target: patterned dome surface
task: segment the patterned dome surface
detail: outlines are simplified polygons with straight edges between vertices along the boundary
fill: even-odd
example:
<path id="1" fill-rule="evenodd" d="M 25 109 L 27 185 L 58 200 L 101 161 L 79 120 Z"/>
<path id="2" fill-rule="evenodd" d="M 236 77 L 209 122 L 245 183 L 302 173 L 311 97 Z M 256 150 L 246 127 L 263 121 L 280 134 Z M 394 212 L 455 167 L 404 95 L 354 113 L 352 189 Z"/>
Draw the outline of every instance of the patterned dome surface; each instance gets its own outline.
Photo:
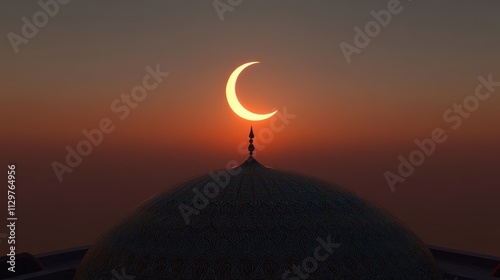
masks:
<path id="1" fill-rule="evenodd" d="M 79 266 L 75 279 L 187 279 L 402 279 L 409 280 L 442 279 L 440 270 L 427 247 L 410 231 L 389 215 L 357 196 L 348 192 L 333 184 L 296 173 L 265 167 L 251 157 L 241 165 L 226 171 L 218 171 L 219 177 L 208 175 L 197 177 L 151 198 L 132 212 L 127 218 L 111 227 L 91 247 Z M 200 199 L 206 185 L 209 193 Z M 218 180 L 221 186 L 218 190 L 213 188 Z"/>

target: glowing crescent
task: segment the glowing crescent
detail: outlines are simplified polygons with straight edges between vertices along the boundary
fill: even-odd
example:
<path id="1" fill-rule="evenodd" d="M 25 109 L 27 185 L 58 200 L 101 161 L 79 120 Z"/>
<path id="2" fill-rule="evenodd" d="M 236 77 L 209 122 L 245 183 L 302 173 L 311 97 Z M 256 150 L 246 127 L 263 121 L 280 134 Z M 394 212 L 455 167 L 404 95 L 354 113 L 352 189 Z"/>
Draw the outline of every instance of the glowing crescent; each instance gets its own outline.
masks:
<path id="1" fill-rule="evenodd" d="M 226 88 L 226 95 L 229 105 L 234 112 L 239 116 L 244 119 L 252 121 L 259 121 L 267 119 L 274 115 L 277 111 L 277 110 L 271 113 L 265 114 L 257 114 L 250 111 L 243 107 L 239 101 L 236 94 L 236 84 L 238 77 L 245 68 L 251 65 L 255 64 L 260 62 L 249 62 L 237 68 L 231 75 L 228 80 Z"/>

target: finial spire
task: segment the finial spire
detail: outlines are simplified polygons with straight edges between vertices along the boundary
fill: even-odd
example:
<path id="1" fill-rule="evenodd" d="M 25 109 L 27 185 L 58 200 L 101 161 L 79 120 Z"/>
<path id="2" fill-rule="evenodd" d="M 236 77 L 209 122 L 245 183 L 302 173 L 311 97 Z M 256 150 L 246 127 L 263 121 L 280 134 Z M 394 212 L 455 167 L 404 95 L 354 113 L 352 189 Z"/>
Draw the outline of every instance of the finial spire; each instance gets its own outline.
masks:
<path id="1" fill-rule="evenodd" d="M 254 155 L 253 154 L 254 149 L 255 150 L 253 143 L 254 134 L 253 133 L 253 129 L 251 125 L 251 128 L 249 136 L 250 140 L 249 138 L 249 143 L 250 143 L 248 148 L 250 156 Z"/>

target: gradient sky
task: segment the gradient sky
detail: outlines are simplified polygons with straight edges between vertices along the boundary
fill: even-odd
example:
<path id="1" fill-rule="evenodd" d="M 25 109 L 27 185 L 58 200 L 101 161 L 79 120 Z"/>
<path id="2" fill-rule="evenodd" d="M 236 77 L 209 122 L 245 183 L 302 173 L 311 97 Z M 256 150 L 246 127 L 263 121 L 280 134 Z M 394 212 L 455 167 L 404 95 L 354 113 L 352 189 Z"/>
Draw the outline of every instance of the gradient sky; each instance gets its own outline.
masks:
<path id="1" fill-rule="evenodd" d="M 0 164 L 5 172 L 7 163 L 17 163 L 18 250 L 39 253 L 89 244 L 111 224 L 147 198 L 187 178 L 224 167 L 229 160 L 243 161 L 247 156 L 241 151 L 252 124 L 259 144 L 259 132 L 269 128 L 271 120 L 254 123 L 241 119 L 230 110 L 225 97 L 225 84 L 232 71 L 241 64 L 251 61 L 262 62 L 245 70 L 238 82 L 238 96 L 242 104 L 254 112 L 263 113 L 276 109 L 296 115 L 282 131 L 274 133 L 272 140 L 256 150 L 256 158 L 265 165 L 307 173 L 339 184 L 389 211 L 429 244 L 500 256 L 500 176 L 500 115 L 500 88 L 486 100 L 455 131 L 443 118 L 444 112 L 474 93 L 480 75 L 500 81 L 500 16 L 500 2 L 495 0 L 400 1 L 403 10 L 348 64 L 339 47 L 342 41 L 353 45 L 355 26 L 363 27 L 373 19 L 369 11 L 386 9 L 388 1 L 353 1 L 245 0 L 221 21 L 211 1 L 180 0 L 112 1 L 70 1 L 15 54 L 7 36 L 10 31 L 21 35 L 22 17 L 31 18 L 40 8 L 36 1 L 4 1 L 0 12 L 1 56 L 1 96 Z M 413 140 L 429 138 L 434 128 L 442 128 L 449 137 L 413 174 L 392 193 L 384 177 L 384 171 L 397 172 L 399 154 L 407 157 L 416 147 Z M 82 130 L 97 128 L 102 118 L 110 118 L 116 127 L 60 184 L 51 166 L 54 161 L 64 162 L 67 145 L 74 147 L 83 139 Z M 123 120 L 109 108 L 113 101 L 143 82 L 147 66 L 157 66 L 171 74 Z M 6 250 L 6 242 L 1 242 L 1 254 Z M 2 194 L 1 208 L 7 206 Z"/>

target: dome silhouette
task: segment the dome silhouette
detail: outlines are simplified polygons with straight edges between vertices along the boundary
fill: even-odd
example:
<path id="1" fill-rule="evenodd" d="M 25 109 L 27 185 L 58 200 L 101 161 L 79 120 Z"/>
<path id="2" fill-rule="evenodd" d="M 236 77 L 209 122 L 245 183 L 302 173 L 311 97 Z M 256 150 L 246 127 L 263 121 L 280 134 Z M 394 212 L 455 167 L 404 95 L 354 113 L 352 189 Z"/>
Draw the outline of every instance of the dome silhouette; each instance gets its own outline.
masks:
<path id="1" fill-rule="evenodd" d="M 79 266 L 75 279 L 109 279 L 112 271 L 123 271 L 137 279 L 397 279 L 412 280 L 441 279 L 441 271 L 427 247 L 408 229 L 382 210 L 338 186 L 316 178 L 263 166 L 251 156 L 237 167 L 226 170 L 221 170 L 189 180 L 153 197 L 137 208 L 122 221 L 111 227 L 92 245 Z"/>

